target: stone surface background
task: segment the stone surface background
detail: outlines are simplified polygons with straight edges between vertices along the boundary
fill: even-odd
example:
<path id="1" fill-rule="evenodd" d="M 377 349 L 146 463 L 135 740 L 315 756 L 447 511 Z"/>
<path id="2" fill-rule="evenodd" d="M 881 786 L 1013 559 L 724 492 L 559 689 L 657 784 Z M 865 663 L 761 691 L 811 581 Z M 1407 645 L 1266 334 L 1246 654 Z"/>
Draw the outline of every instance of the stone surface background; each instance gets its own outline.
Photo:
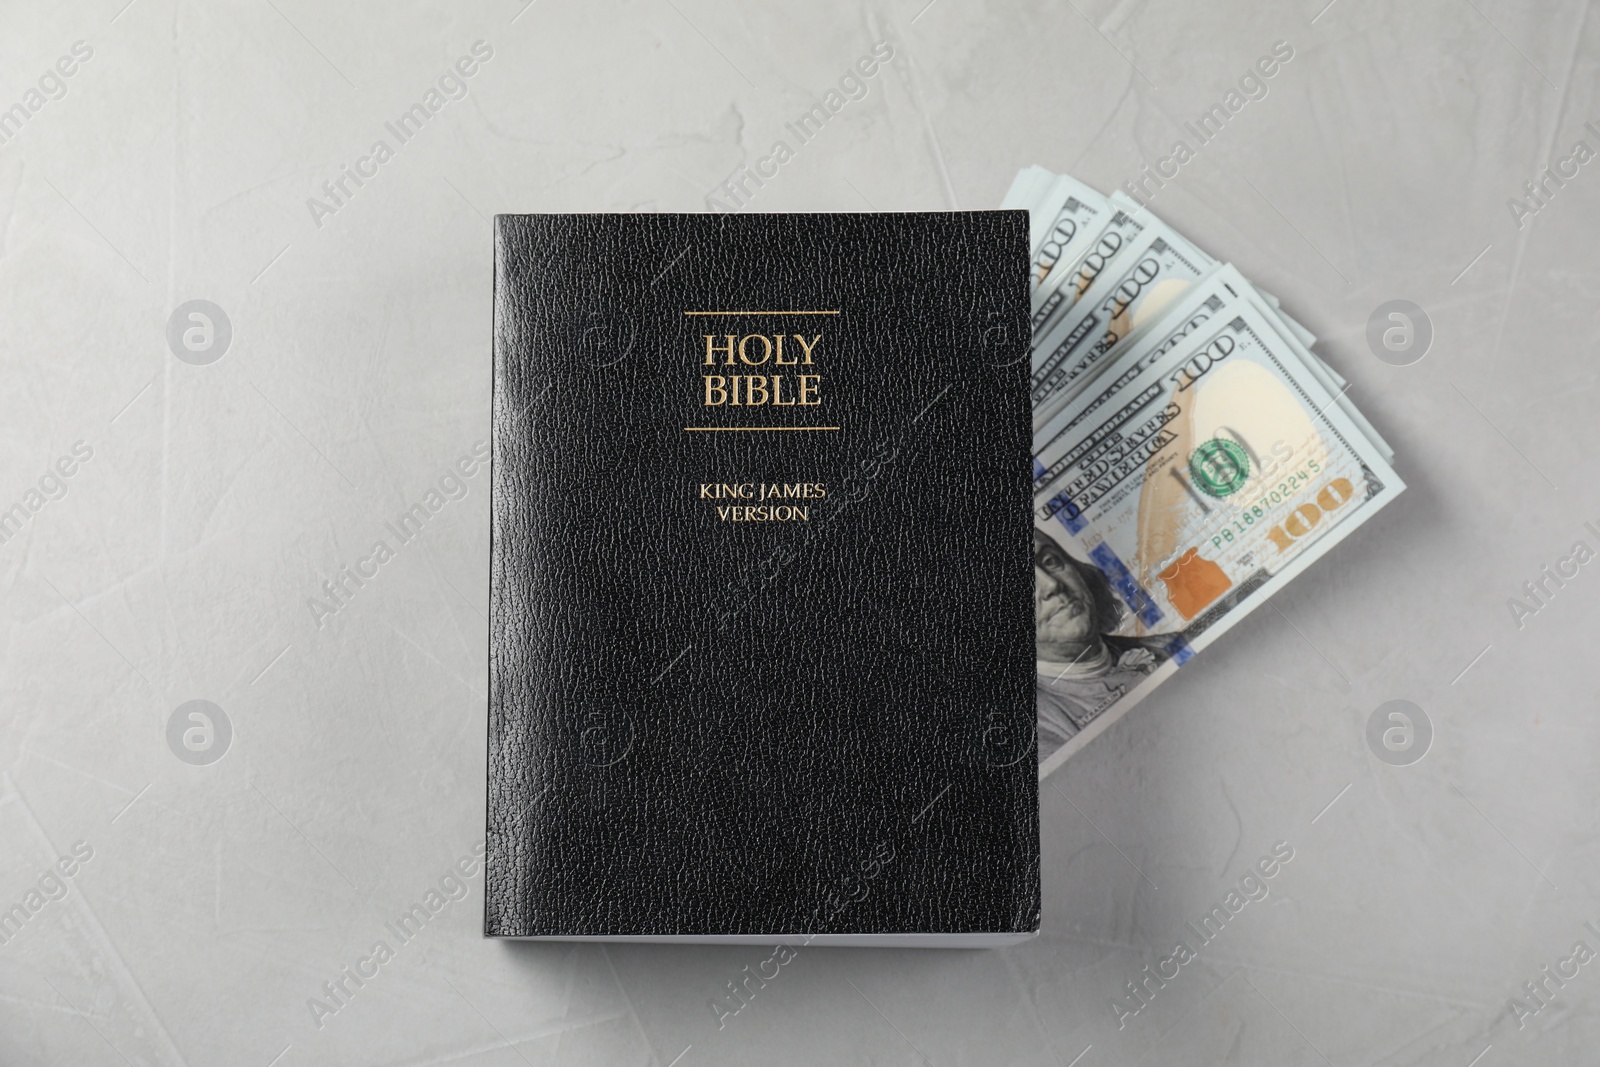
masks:
<path id="1" fill-rule="evenodd" d="M 1586 563 L 1520 620 L 1508 603 L 1582 541 L 1600 550 L 1595 348 L 1600 163 L 1589 163 L 1520 221 L 1507 201 L 1581 139 L 1600 150 L 1600 22 L 1580 0 L 1298 0 L 828 1 L 804 6 L 675 0 L 316 4 L 306 0 L 98 0 L 84 5 L 0 3 L 0 107 L 28 112 L 0 154 L 0 511 L 23 503 L 27 521 L 0 546 L 0 905 L 44 902 L 0 948 L 0 1063 L 11 1064 L 1054 1064 L 1478 1065 L 1586 1062 L 1600 1031 L 1600 919 L 1595 648 L 1600 563 Z M 479 472 L 333 616 L 307 606 L 489 432 L 490 222 L 497 211 L 702 211 L 724 180 L 762 158 L 880 40 L 895 56 L 747 202 L 758 212 L 995 207 L 1018 167 L 1037 162 L 1108 189 L 1138 175 L 1281 40 L 1295 55 L 1151 203 L 1167 221 L 1283 299 L 1395 449 L 1408 493 L 1050 779 L 1043 792 L 1044 936 L 1007 952 L 805 950 L 722 1027 L 708 1004 L 769 949 L 495 945 L 480 939 L 481 877 L 442 881 L 482 840 L 488 476 Z M 1279 841 L 1294 851 L 1268 887 L 1133 1015 L 1128 990 Z M 1394 298 L 1420 305 L 1435 335 L 1425 359 L 1391 367 L 1368 348 L 1368 317 Z M 1418 706 L 1434 734 L 1425 759 L 1395 766 L 1366 740 L 1372 712 L 1399 698 Z M 384 130 L 481 39 L 494 54 L 406 144 Z M 168 318 L 192 299 L 220 307 L 232 338 L 179 360 L 167 344 Z M 331 1015 L 307 1005 L 382 938 L 395 953 Z M 168 720 L 192 699 L 221 708 L 232 737 L 217 733 L 169 748 Z M 332 211 L 307 205 L 383 137 L 394 154 Z M 466 891 L 404 945 L 385 926 L 442 883 Z M 58 83 L 51 73 L 79 40 L 93 52 Z M 81 841 L 71 879 L 49 873 Z"/>

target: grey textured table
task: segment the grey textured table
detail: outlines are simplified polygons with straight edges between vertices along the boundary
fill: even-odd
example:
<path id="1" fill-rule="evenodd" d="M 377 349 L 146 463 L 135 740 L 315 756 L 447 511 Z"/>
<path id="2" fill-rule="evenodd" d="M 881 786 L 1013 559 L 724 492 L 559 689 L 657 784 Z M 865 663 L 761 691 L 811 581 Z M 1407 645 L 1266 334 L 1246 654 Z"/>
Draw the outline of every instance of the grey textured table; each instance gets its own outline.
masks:
<path id="1" fill-rule="evenodd" d="M 1600 536 L 1594 355 L 1600 170 L 1574 142 L 1600 150 L 1600 20 L 1579 0 L 981 2 L 974 0 L 756 5 L 723 0 L 353 5 L 96 0 L 92 5 L 3 4 L 0 25 L 0 510 L 21 506 L 0 546 L 0 909 L 22 908 L 0 944 L 0 1064 L 737 1064 L 750 1063 L 1479 1065 L 1592 1062 L 1600 1027 L 1600 854 L 1595 827 L 1597 606 Z M 480 939 L 481 876 L 470 861 L 482 830 L 488 476 L 451 473 L 489 433 L 490 216 L 497 211 L 704 210 L 732 197 L 750 211 L 995 207 L 1017 167 L 1037 162 L 1111 189 L 1153 166 L 1281 40 L 1294 54 L 1155 195 L 1154 210 L 1283 299 L 1396 450 L 1409 492 L 1050 779 L 1043 792 L 1044 936 L 1009 952 L 802 950 L 733 1012 L 726 984 L 773 967 L 768 949 L 500 945 Z M 1397 367 L 1373 354 L 1367 320 L 1397 298 L 1421 306 L 1434 335 L 1425 359 Z M 1274 849 L 1293 852 L 1243 905 L 1204 940 L 1191 932 Z M 1410 748 L 1368 743 L 1369 717 L 1389 700 L 1413 701 Z M 1522 189 L 1550 164 L 1568 174 L 1534 201 Z M 387 530 L 418 503 L 428 519 L 404 538 Z M 878 42 L 891 58 L 847 81 Z M 370 576 L 330 597 L 346 566 Z"/>

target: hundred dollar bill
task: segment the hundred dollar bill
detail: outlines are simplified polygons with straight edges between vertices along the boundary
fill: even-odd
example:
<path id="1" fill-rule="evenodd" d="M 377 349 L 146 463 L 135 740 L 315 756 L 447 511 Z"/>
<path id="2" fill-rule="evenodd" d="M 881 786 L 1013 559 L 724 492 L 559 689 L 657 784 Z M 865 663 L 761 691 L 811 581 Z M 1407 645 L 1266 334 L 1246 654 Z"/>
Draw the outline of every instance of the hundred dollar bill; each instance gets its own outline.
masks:
<path id="1" fill-rule="evenodd" d="M 1087 245 L 1087 250 L 1079 259 L 1065 266 L 1053 269 L 1043 284 L 1033 292 L 1031 323 L 1035 342 L 1064 317 L 1079 298 L 1093 283 L 1147 227 L 1149 220 L 1141 221 L 1124 211 L 1112 208 L 1106 223 Z"/>
<path id="2" fill-rule="evenodd" d="M 1036 291 L 1057 265 L 1076 263 L 1086 255 L 1110 215 L 1106 199 L 1094 190 L 1070 177 L 1060 176 L 1045 186 L 1034 186 L 1035 198 L 1030 206 L 1032 232 L 1041 235 L 1032 242 L 1030 289 Z"/>
<path id="3" fill-rule="evenodd" d="M 1041 421 L 1054 396 L 1093 376 L 1119 344 L 1159 319 L 1163 311 L 1217 264 L 1163 225 L 1151 225 L 1117 257 L 1114 267 L 1102 271 L 1071 309 L 1046 334 L 1035 339 L 1032 362 L 1031 401 Z"/>
<path id="4" fill-rule="evenodd" d="M 1034 499 L 1040 773 L 1051 770 L 1401 492 L 1404 486 L 1391 467 L 1299 360 L 1266 310 L 1248 302 L 1205 320 L 1130 382 L 1112 373 L 1078 396 L 1066 411 L 1075 428 Z"/>
<path id="5" fill-rule="evenodd" d="M 1042 410 L 1036 407 L 1035 443 L 1036 473 L 1041 476 L 1059 455 L 1063 436 L 1071 433 L 1076 423 L 1069 421 L 1067 407 L 1084 389 L 1094 389 L 1100 397 L 1110 396 L 1161 360 L 1195 328 L 1218 315 L 1229 317 L 1248 303 L 1261 311 L 1282 336 L 1288 353 L 1301 359 L 1307 371 L 1328 392 L 1338 398 L 1336 402 L 1392 465 L 1394 452 L 1344 394 L 1348 384 L 1300 344 L 1299 338 L 1265 297 L 1231 264 L 1222 264 L 1194 284 L 1165 308 L 1158 320 L 1112 348 L 1098 369 L 1053 397 Z M 1093 416 L 1093 410 L 1078 406 L 1070 414 L 1079 420 Z"/>

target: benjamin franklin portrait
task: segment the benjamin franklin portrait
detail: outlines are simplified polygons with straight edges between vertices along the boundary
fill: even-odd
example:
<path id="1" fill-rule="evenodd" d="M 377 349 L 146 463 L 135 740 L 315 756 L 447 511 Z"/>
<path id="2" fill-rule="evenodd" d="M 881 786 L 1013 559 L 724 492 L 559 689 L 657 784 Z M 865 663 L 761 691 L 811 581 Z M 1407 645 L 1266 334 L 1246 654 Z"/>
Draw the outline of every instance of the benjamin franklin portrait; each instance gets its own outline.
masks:
<path id="1" fill-rule="evenodd" d="M 1044 760 L 1156 669 L 1168 656 L 1157 639 L 1119 637 L 1114 634 L 1127 610 L 1099 568 L 1075 558 L 1046 532 L 1034 528 L 1037 685 L 1036 690 L 1039 760 Z"/>

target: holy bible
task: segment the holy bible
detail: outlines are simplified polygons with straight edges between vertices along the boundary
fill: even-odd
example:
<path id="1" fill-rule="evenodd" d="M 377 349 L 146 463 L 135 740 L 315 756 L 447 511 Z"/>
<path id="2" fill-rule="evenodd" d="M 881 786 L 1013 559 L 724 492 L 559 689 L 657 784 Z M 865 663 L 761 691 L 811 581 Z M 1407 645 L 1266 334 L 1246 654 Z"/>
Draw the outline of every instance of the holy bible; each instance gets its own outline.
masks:
<path id="1" fill-rule="evenodd" d="M 1039 904 L 1026 212 L 828 215 L 499 215 L 495 221 L 492 538 L 485 935 L 493 937 L 748 943 L 977 946 L 1009 944 L 1037 933 Z"/>

